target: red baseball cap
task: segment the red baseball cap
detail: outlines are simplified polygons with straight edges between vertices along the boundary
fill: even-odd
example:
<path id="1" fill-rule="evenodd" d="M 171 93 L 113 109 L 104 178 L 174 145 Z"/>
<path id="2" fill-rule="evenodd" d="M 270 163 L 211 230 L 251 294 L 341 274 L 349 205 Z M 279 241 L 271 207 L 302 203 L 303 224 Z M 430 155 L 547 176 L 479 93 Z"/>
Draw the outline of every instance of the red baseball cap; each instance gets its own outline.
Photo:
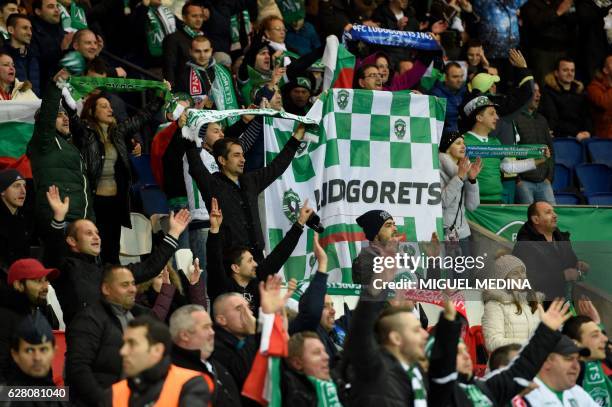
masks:
<path id="1" fill-rule="evenodd" d="M 12 286 L 13 282 L 25 279 L 38 279 L 45 276 L 50 280 L 57 278 L 59 275 L 59 270 L 54 268 L 48 269 L 43 266 L 38 260 L 30 258 L 16 260 L 9 268 L 8 273 L 7 281 L 10 286 Z"/>

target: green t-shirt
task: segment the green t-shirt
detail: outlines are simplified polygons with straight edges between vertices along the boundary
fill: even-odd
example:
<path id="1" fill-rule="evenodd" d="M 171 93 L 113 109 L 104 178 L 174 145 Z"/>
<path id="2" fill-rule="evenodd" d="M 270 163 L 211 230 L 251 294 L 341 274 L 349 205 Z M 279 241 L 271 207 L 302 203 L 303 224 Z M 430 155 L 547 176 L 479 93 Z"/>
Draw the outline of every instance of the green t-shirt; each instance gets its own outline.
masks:
<path id="1" fill-rule="evenodd" d="M 479 183 L 480 197 L 481 202 L 486 201 L 502 201 L 502 196 L 503 188 L 501 180 L 501 174 L 500 170 L 501 158 L 482 158 L 483 167 L 477 178 Z M 497 146 L 502 144 L 497 138 L 488 137 L 486 142 L 483 142 L 471 132 L 467 132 L 464 136 L 464 141 L 465 145 L 476 145 Z"/>

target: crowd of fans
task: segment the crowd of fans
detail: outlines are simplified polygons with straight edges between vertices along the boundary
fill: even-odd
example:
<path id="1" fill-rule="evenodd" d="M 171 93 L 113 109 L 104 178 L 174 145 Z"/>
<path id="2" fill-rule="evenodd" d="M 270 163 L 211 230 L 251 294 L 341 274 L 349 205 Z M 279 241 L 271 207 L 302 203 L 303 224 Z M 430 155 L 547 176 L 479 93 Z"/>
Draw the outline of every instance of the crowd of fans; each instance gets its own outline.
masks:
<path id="1" fill-rule="evenodd" d="M 15 386 L 55 386 L 54 373 L 70 388 L 70 402 L 76 405 L 257 406 L 246 388 L 272 330 L 281 330 L 280 377 L 265 383 L 278 389 L 284 406 L 503 406 L 507 405 L 612 406 L 612 357 L 599 313 L 587 298 L 576 303 L 571 317 L 570 304 L 552 299 L 565 296 L 566 283 L 579 280 L 590 267 L 573 253 L 568 233 L 558 230 L 553 190 L 555 138 L 612 139 L 612 0 L 224 0 L 0 0 L 0 101 L 40 102 L 27 152 L 32 180 L 13 168 L 0 171 L 0 384 Z M 356 219 L 370 243 L 353 262 L 353 281 L 363 284 L 358 306 L 337 319 L 332 298 L 327 293 L 328 257 L 315 236 L 313 247 L 318 266 L 295 311 L 285 307 L 296 283 L 290 280 L 287 295 L 281 295 L 278 273 L 294 249 L 314 211 L 307 203 L 297 210 L 295 223 L 272 251 L 265 254 L 261 193 L 287 169 L 303 142 L 305 127 L 298 125 L 280 153 L 265 165 L 262 116 L 241 116 L 231 125 L 226 120 L 202 126 L 198 143 L 182 138 L 187 108 L 220 109 L 216 82 L 228 75 L 227 93 L 234 95 L 238 107 L 267 107 L 304 116 L 323 89 L 324 67 L 320 61 L 328 35 L 340 37 L 357 24 L 394 30 L 430 33 L 440 46 L 436 51 L 347 41 L 346 48 L 356 56 L 353 88 L 427 94 L 446 99 L 445 129 L 438 142 L 445 238 L 458 242 L 464 256 L 471 253 L 467 213 L 486 203 L 531 203 L 513 253 L 496 258 L 489 278 L 532 280 L 533 290 L 488 290 L 483 292 L 482 347 L 476 350 L 466 319 L 447 297 L 437 325 L 431 327 L 421 305 L 371 285 L 373 256 L 395 255 L 398 232 L 392 216 L 375 208 Z M 150 254 L 138 262 L 120 266 L 121 227 L 131 227 L 131 213 L 141 209 L 133 160 L 149 156 L 151 170 L 171 210 Z M 75 101 L 66 84 L 70 77 L 156 79 L 172 92 L 170 103 L 153 90 L 137 95 L 96 90 Z M 547 145 L 541 158 L 467 158 L 466 146 Z M 65 327 L 65 371 L 52 373 L 51 364 L 56 355 L 54 331 Z M 178 248 L 191 248 L 195 260 L 188 270 L 179 270 L 173 256 Z M 475 376 L 475 365 L 489 362 L 487 377 Z M 380 278 L 392 281 L 394 270 L 385 270 Z M 48 305 L 50 296 L 57 297 L 59 308 Z M 11 134 L 1 132 L 1 142 L 10 142 Z"/>

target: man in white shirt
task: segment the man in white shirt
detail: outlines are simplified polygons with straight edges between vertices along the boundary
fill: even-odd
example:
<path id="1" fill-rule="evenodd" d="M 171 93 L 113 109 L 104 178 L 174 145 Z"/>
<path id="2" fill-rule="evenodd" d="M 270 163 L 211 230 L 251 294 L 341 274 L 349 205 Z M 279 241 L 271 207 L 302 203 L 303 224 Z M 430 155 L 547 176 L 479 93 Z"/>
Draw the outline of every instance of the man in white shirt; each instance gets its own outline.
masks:
<path id="1" fill-rule="evenodd" d="M 563 335 L 554 350 L 548 357 L 534 381 L 538 385 L 537 389 L 526 395 L 525 399 L 530 406 L 552 406 L 575 407 L 600 407 L 584 389 L 576 384 L 580 371 L 579 356 L 587 357 L 590 353 L 589 349 L 579 347 L 568 337 Z"/>

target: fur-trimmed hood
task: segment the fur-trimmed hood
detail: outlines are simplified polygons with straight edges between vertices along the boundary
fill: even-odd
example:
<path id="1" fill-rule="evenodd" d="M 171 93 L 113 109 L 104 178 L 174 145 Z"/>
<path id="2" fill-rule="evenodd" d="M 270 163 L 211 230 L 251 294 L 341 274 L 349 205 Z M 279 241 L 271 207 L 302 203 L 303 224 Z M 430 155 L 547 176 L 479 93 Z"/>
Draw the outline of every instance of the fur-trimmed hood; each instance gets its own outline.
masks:
<path id="1" fill-rule="evenodd" d="M 490 301 L 495 301 L 499 302 L 503 304 L 510 304 L 514 302 L 513 292 L 505 290 L 483 290 L 482 295 L 482 300 L 485 304 Z M 538 303 L 542 303 L 546 297 L 543 293 L 530 291 L 531 292 L 515 292 L 518 296 L 521 302 L 527 302 L 535 299 Z"/>
<path id="2" fill-rule="evenodd" d="M 561 87 L 553 73 L 553 71 L 545 76 L 544 81 L 545 85 L 546 85 L 558 92 L 562 91 Z M 571 85 L 571 90 L 577 93 L 582 93 L 585 87 L 581 81 L 574 80 Z"/>
<path id="3" fill-rule="evenodd" d="M 458 172 L 458 165 L 450 155 L 446 153 L 439 153 L 439 158 L 440 170 L 450 178 L 454 177 Z"/>

